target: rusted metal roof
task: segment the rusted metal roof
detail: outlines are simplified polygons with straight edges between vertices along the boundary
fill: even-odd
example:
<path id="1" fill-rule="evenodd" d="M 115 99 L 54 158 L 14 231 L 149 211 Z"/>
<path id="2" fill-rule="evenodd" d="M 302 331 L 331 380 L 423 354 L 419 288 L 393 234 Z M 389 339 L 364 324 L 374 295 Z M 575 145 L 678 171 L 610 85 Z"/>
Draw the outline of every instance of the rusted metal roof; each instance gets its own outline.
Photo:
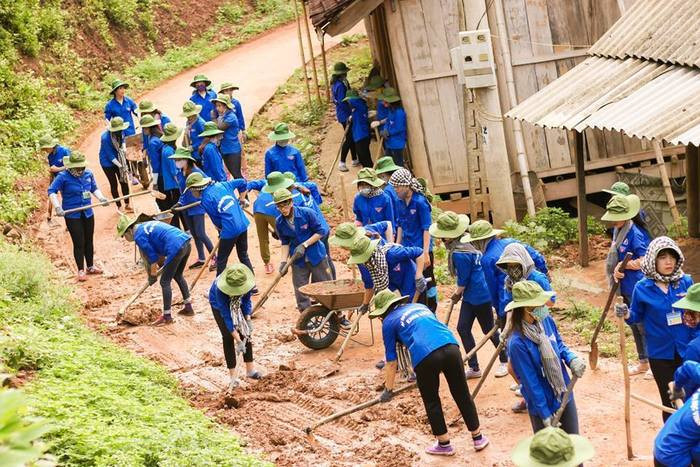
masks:
<path id="1" fill-rule="evenodd" d="M 621 19 L 594 44 L 588 53 L 595 55 L 622 59 L 632 57 L 674 64 L 700 67 L 700 2 L 696 0 L 637 0 L 629 11 L 624 14 Z"/>
<path id="2" fill-rule="evenodd" d="M 590 57 L 507 113 L 507 117 L 528 121 L 541 127 L 558 128 L 580 131 L 590 128 L 624 131 L 627 135 L 639 138 L 659 138 L 674 144 L 689 144 L 700 145 L 700 69 L 673 65 L 632 58 L 621 60 L 614 58 Z"/>
<path id="3" fill-rule="evenodd" d="M 308 13 L 313 25 L 317 29 L 323 29 L 325 25 L 333 21 L 349 4 L 353 3 L 354 0 L 306 0 Z"/>

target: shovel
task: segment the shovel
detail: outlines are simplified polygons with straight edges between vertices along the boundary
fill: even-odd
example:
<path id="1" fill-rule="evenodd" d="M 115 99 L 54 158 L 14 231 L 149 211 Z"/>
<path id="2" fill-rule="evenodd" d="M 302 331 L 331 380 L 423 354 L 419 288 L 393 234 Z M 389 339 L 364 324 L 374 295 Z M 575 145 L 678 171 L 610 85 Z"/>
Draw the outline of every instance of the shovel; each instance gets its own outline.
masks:
<path id="1" fill-rule="evenodd" d="M 107 201 L 109 204 L 113 203 L 130 198 L 140 196 L 146 194 L 155 194 L 150 190 L 147 190 L 138 192 L 115 198 Z M 70 209 L 64 211 L 64 215 L 79 212 L 97 207 L 104 206 L 102 203 L 94 203 L 89 205 L 76 208 Z"/>
<path id="2" fill-rule="evenodd" d="M 352 125 L 348 123 L 344 133 L 344 135 L 333 163 L 330 168 L 322 189 L 322 193 L 323 191 L 324 195 L 327 191 L 328 185 L 332 174 L 340 158 L 342 152 L 342 148 L 348 136 L 348 134 Z"/>
<path id="3" fill-rule="evenodd" d="M 559 408 L 555 413 L 551 421 L 551 426 L 556 428 L 559 427 L 559 421 L 567 405 L 571 398 L 572 391 L 574 386 L 578 380 L 578 376 L 574 374 L 572 378 L 566 388 L 566 391 L 563 396 L 561 404 Z"/>
<path id="4" fill-rule="evenodd" d="M 207 270 L 210 263 L 213 257 L 217 251 L 220 243 L 220 239 L 219 239 L 212 250 L 209 254 L 205 261 L 204 265 L 200 269 L 198 273 L 192 283 L 189 287 L 190 293 L 191 293 L 197 283 L 203 274 L 205 270 Z"/>
<path id="5" fill-rule="evenodd" d="M 122 322 L 126 322 L 123 318 L 123 316 L 126 311 L 142 294 L 145 290 L 149 288 L 152 284 L 147 281 L 119 310 L 116 317 L 117 324 L 120 324 Z M 163 272 L 164 268 L 160 268 L 157 272 L 155 277 L 158 278 Z"/>
<path id="6" fill-rule="evenodd" d="M 257 311 L 267 300 L 277 285 L 280 281 L 286 274 L 293 263 L 301 257 L 295 253 L 289 258 L 289 259 L 282 271 L 278 272 L 273 281 L 268 288 L 263 294 L 252 310 L 251 316 L 255 315 Z"/>

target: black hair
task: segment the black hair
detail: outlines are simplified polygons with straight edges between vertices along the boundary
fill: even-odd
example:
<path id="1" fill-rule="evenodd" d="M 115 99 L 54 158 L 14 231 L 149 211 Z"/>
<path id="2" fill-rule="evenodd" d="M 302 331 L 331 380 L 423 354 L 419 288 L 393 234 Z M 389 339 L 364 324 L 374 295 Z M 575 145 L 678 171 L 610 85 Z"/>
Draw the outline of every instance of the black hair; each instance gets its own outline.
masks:
<path id="1" fill-rule="evenodd" d="M 669 252 L 676 260 L 676 262 L 680 261 L 680 257 L 678 253 L 675 249 L 671 248 L 663 248 L 657 253 L 656 258 L 658 258 L 661 254 L 665 252 Z"/>
<path id="2" fill-rule="evenodd" d="M 525 313 L 525 307 L 519 307 L 510 311 L 511 315 L 511 324 L 513 329 L 517 329 L 521 334 L 523 330 L 522 323 L 524 319 Z"/>
<path id="3" fill-rule="evenodd" d="M 632 221 L 636 227 L 640 229 L 646 233 L 649 238 L 653 238 L 653 235 L 652 235 L 646 222 L 641 215 L 641 212 L 640 212 L 632 218 Z"/>
<path id="4" fill-rule="evenodd" d="M 347 75 L 346 73 L 342 74 L 336 74 L 332 75 L 331 82 L 331 84 L 333 84 L 338 81 L 342 81 Z"/>
<path id="5" fill-rule="evenodd" d="M 393 109 L 402 108 L 402 105 L 400 100 L 395 102 L 389 103 L 390 108 Z"/>

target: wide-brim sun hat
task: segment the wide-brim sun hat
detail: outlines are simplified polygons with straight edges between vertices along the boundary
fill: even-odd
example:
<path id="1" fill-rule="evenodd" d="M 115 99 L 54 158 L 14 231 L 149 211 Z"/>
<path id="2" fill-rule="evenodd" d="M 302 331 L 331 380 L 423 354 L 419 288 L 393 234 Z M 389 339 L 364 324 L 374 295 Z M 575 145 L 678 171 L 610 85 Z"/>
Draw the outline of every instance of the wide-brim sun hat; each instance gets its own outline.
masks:
<path id="1" fill-rule="evenodd" d="M 274 128 L 268 135 L 268 139 L 272 141 L 276 141 L 287 140 L 294 138 L 296 136 L 288 127 L 287 123 L 277 123 Z"/>
<path id="2" fill-rule="evenodd" d="M 628 184 L 623 182 L 618 181 L 613 184 L 610 189 L 603 189 L 602 191 L 609 194 L 616 195 L 622 195 L 626 196 L 630 194 L 630 188 Z"/>
<path id="3" fill-rule="evenodd" d="M 234 107 L 231 101 L 229 96 L 225 94 L 222 94 L 211 100 L 212 103 L 216 103 L 216 102 L 220 103 L 224 105 L 229 109 L 233 109 Z"/>
<path id="4" fill-rule="evenodd" d="M 274 192 L 273 197 L 273 201 L 266 204 L 266 206 L 270 206 L 275 205 L 286 202 L 292 200 L 300 195 L 300 193 L 296 193 L 292 194 L 287 188 L 282 188 Z"/>
<path id="5" fill-rule="evenodd" d="M 196 115 L 199 115 L 202 109 L 202 106 L 195 103 L 189 100 L 183 104 L 183 107 L 180 116 L 185 118 Z"/>
<path id="6" fill-rule="evenodd" d="M 347 91 L 346 96 L 341 101 L 346 102 L 352 99 L 359 99 L 360 97 L 359 93 L 355 90 L 351 89 Z"/>
<path id="7" fill-rule="evenodd" d="M 351 222 L 344 222 L 336 227 L 334 234 L 329 237 L 329 244 L 346 248 L 351 248 L 356 239 L 366 235 L 366 229 L 361 226 L 357 226 Z"/>
<path id="8" fill-rule="evenodd" d="M 125 121 L 120 117 L 116 116 L 111 119 L 108 128 L 109 132 L 114 132 L 126 130 L 130 125 L 130 123 Z"/>
<path id="9" fill-rule="evenodd" d="M 143 115 L 140 120 L 140 124 L 142 128 L 148 128 L 157 126 L 161 123 L 160 119 L 156 119 L 151 115 Z"/>
<path id="10" fill-rule="evenodd" d="M 352 184 L 366 183 L 374 187 L 379 187 L 385 184 L 385 182 L 379 178 L 374 170 L 370 168 L 363 168 L 358 172 L 357 179 L 353 180 Z"/>
<path id="11" fill-rule="evenodd" d="M 281 189 L 287 189 L 296 183 L 288 177 L 287 177 L 282 173 L 278 171 L 274 171 L 269 173 L 266 179 L 266 183 L 261 190 L 265 193 L 272 194 Z"/>
<path id="12" fill-rule="evenodd" d="M 391 305 L 395 303 L 411 298 L 407 295 L 402 296 L 393 292 L 388 289 L 385 289 L 375 295 L 371 302 L 374 309 L 368 314 L 370 319 L 380 317 L 385 314 Z"/>
<path id="13" fill-rule="evenodd" d="M 378 75 L 373 75 L 368 81 L 365 87 L 368 91 L 373 91 L 383 87 L 386 81 L 384 78 Z"/>
<path id="14" fill-rule="evenodd" d="M 189 149 L 183 148 L 177 148 L 175 152 L 175 153 L 168 157 L 169 159 L 178 160 L 187 159 L 196 162 L 196 160 L 192 157 L 192 153 Z"/>
<path id="15" fill-rule="evenodd" d="M 365 236 L 357 237 L 350 249 L 350 257 L 347 263 L 348 265 L 359 264 L 364 264 L 372 255 L 380 241 L 380 239 L 375 239 L 371 240 Z"/>
<path id="16" fill-rule="evenodd" d="M 391 103 L 397 102 L 401 100 L 400 96 L 395 88 L 390 87 L 386 87 L 384 91 L 380 97 L 380 99 L 386 102 Z"/>
<path id="17" fill-rule="evenodd" d="M 240 88 L 232 83 L 228 82 L 224 82 L 226 83 L 222 83 L 219 88 L 219 92 L 220 92 L 231 89 L 232 90 L 239 90 Z"/>
<path id="18" fill-rule="evenodd" d="M 204 137 L 214 136 L 219 135 L 224 133 L 224 131 L 219 129 L 214 122 L 206 122 L 204 126 L 204 129 L 198 136 L 203 138 Z"/>
<path id="19" fill-rule="evenodd" d="M 255 277 L 252 271 L 246 265 L 238 263 L 228 267 L 220 274 L 216 281 L 217 288 L 226 295 L 231 296 L 240 296 L 246 294 L 254 288 L 255 284 Z"/>
<path id="20" fill-rule="evenodd" d="M 185 192 L 192 188 L 196 188 L 203 187 L 209 184 L 213 180 L 210 178 L 205 176 L 198 172 L 196 172 L 189 175 L 186 180 L 186 187 Z"/>
<path id="21" fill-rule="evenodd" d="M 148 113 L 156 112 L 158 110 L 154 103 L 153 102 L 144 100 L 140 102 L 138 107 L 141 114 Z"/>
<path id="22" fill-rule="evenodd" d="M 505 306 L 505 311 L 509 311 L 517 308 L 528 307 L 539 307 L 545 305 L 556 293 L 552 291 L 544 291 L 540 285 L 536 282 L 527 280 L 523 280 L 514 284 L 512 288 L 512 301 Z"/>
<path id="23" fill-rule="evenodd" d="M 78 168 L 83 168 L 87 166 L 87 161 L 86 156 L 78 152 L 73 152 L 68 156 L 66 156 L 62 159 L 64 167 L 67 169 Z"/>
<path id="24" fill-rule="evenodd" d="M 173 142 L 177 140 L 183 132 L 183 128 L 179 128 L 174 125 L 176 124 L 168 123 L 163 129 L 163 135 L 159 138 L 163 142 Z"/>
<path id="25" fill-rule="evenodd" d="M 627 196 L 616 194 L 607 202 L 605 214 L 601 218 L 601 220 L 611 222 L 624 221 L 632 219 L 639 213 L 641 205 L 640 198 L 636 195 L 632 194 Z"/>
<path id="26" fill-rule="evenodd" d="M 52 149 L 59 144 L 59 139 L 55 138 L 50 135 L 45 135 L 39 139 L 39 148 L 42 149 Z"/>
<path id="27" fill-rule="evenodd" d="M 518 442 L 511 454 L 512 461 L 519 467 L 574 467 L 594 457 L 595 453 L 593 445 L 584 436 L 569 434 L 558 428 L 546 427 L 533 435 Z"/>
<path id="28" fill-rule="evenodd" d="M 210 80 L 205 76 L 207 75 L 199 74 L 197 76 L 196 74 L 190 84 L 191 87 L 195 87 L 197 82 L 204 82 L 208 88 L 211 84 L 211 80 Z"/>
<path id="29" fill-rule="evenodd" d="M 691 286 L 687 291 L 686 295 L 682 298 L 674 303 L 673 303 L 672 307 L 691 311 L 700 312 L 700 283 L 696 283 Z"/>
<path id="30" fill-rule="evenodd" d="M 451 211 L 447 211 L 440 214 L 435 222 L 429 228 L 430 235 L 437 238 L 444 238 L 453 239 L 462 236 L 469 226 L 470 222 L 468 215 L 464 214 L 458 214 Z"/>
<path id="31" fill-rule="evenodd" d="M 486 220 L 478 220 L 469 226 L 468 232 L 459 240 L 464 243 L 481 240 L 493 237 L 501 234 L 505 231 L 501 229 L 494 229 L 492 225 Z"/>
<path id="32" fill-rule="evenodd" d="M 110 85 L 110 94 L 114 94 L 114 93 L 118 88 L 122 87 L 129 88 L 129 84 L 128 83 L 118 79 L 115 79 Z"/>
<path id="33" fill-rule="evenodd" d="M 336 75 L 347 74 L 350 70 L 350 68 L 343 62 L 338 62 L 333 65 L 333 66 L 331 74 L 334 76 Z"/>
<path id="34" fill-rule="evenodd" d="M 375 172 L 379 175 L 380 174 L 389 172 L 393 172 L 400 169 L 402 167 L 397 166 L 394 161 L 392 157 L 386 156 L 379 159 L 376 163 L 374 168 Z"/>

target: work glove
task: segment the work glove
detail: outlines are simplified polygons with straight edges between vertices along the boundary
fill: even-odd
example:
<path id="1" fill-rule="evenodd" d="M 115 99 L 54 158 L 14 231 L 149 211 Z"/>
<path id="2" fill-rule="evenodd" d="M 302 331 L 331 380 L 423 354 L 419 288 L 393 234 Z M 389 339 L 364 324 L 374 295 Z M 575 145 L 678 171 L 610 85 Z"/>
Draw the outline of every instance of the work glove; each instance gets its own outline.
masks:
<path id="1" fill-rule="evenodd" d="M 251 336 L 252 334 L 254 329 L 253 326 L 252 317 L 250 316 L 246 316 L 245 318 L 249 328 L 250 332 Z"/>
<path id="2" fill-rule="evenodd" d="M 380 126 L 382 124 L 378 121 L 373 121 L 370 123 L 370 127 L 373 129 L 374 129 Z"/>
<path id="3" fill-rule="evenodd" d="M 629 309 L 627 304 L 623 303 L 616 303 L 614 308 L 615 310 L 615 315 L 619 318 L 628 319 L 630 314 Z"/>
<path id="4" fill-rule="evenodd" d="M 287 271 L 287 262 L 285 261 L 279 263 L 279 274 L 281 275 L 285 275 Z"/>
<path id="5" fill-rule="evenodd" d="M 586 369 L 586 365 L 583 359 L 576 357 L 569 364 L 570 368 L 575 376 L 581 379 Z"/>
<path id="6" fill-rule="evenodd" d="M 157 280 L 157 276 L 148 274 L 148 282 L 149 286 L 154 285 Z"/>
<path id="7" fill-rule="evenodd" d="M 392 399 L 393 395 L 393 391 L 385 388 L 380 396 L 380 402 L 384 403 L 388 402 Z"/>
<path id="8" fill-rule="evenodd" d="M 102 198 L 98 198 L 98 199 L 102 206 L 108 206 L 109 204 L 109 200 L 106 198 L 104 197 L 100 197 Z"/>
<path id="9" fill-rule="evenodd" d="M 389 134 L 388 135 L 388 131 L 387 129 L 383 129 L 380 133 L 382 137 L 387 138 L 388 138 Z"/>
<path id="10" fill-rule="evenodd" d="M 422 294 L 422 293 L 426 291 L 427 287 L 427 282 L 424 276 L 420 275 L 422 276 L 415 278 L 415 287 L 418 292 Z"/>
<path id="11" fill-rule="evenodd" d="M 244 354 L 246 349 L 246 343 L 243 339 L 236 341 L 235 345 L 235 349 L 237 353 L 242 354 Z"/>
<path id="12" fill-rule="evenodd" d="M 506 323 L 506 316 L 500 317 L 499 315 L 496 320 L 496 326 L 502 331 L 504 330 Z"/>
<path id="13" fill-rule="evenodd" d="M 503 332 L 500 332 L 499 335 L 499 343 L 504 343 L 507 341 L 508 337 L 507 333 Z"/>
<path id="14" fill-rule="evenodd" d="M 463 291 L 456 291 L 452 294 L 451 299 L 452 304 L 456 304 L 461 300 L 463 295 Z"/>
<path id="15" fill-rule="evenodd" d="M 552 417 L 553 416 L 548 416 L 550 417 L 545 418 L 542 420 L 545 427 L 551 427 Z"/>
<path id="16" fill-rule="evenodd" d="M 674 382 L 673 384 L 668 390 L 668 394 L 670 398 L 671 401 L 676 401 L 674 400 L 679 399 L 684 400 L 686 395 L 684 390 L 682 387 L 678 387 Z"/>
<path id="17" fill-rule="evenodd" d="M 361 315 L 368 312 L 369 310 L 369 304 L 362 304 L 358 309 L 358 311 Z"/>
<path id="18" fill-rule="evenodd" d="M 303 243 L 297 246 L 294 251 L 294 255 L 295 255 L 300 258 L 304 256 L 306 252 L 306 248 Z"/>
<path id="19" fill-rule="evenodd" d="M 65 216 L 65 212 L 63 208 L 60 206 L 56 206 L 55 209 L 56 216 L 63 217 Z"/>

